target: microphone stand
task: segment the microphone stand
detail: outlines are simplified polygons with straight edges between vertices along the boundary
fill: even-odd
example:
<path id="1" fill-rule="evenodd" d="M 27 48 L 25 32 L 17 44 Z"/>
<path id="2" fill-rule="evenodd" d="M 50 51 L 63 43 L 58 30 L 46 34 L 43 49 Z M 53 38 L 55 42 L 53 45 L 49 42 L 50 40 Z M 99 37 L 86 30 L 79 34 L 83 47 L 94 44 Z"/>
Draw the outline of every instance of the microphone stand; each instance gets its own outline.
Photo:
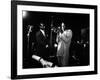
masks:
<path id="1" fill-rule="evenodd" d="M 52 30 L 51 30 L 50 35 L 50 46 L 52 49 Z M 51 20 L 52 18 L 51 23 L 51 29 L 53 28 L 53 16 L 51 16 Z"/>
<path id="2" fill-rule="evenodd" d="M 28 40 L 27 49 L 28 53 L 29 51 L 29 46 L 30 34 L 32 32 L 31 28 L 32 30 L 32 26 L 28 25 L 29 29 L 27 35 Z"/>

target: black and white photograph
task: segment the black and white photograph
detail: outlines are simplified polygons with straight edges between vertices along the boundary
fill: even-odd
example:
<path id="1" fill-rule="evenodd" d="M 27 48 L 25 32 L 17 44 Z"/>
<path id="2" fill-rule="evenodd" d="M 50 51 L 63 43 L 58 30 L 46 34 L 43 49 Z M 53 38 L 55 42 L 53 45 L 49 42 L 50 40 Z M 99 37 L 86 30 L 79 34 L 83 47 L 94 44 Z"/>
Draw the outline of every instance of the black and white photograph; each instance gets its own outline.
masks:
<path id="1" fill-rule="evenodd" d="M 73 75 L 90 74 L 96 74 L 97 64 L 96 59 L 97 55 L 96 46 L 96 28 L 97 26 L 96 21 L 97 13 L 96 15 L 97 10 L 97 6 L 87 5 L 79 5 L 69 4 L 45 3 L 17 1 L 12 1 L 12 52 L 12 78 L 24 78 L 33 77 L 31 78 L 40 77 L 48 77 Z"/>
<path id="2" fill-rule="evenodd" d="M 89 14 L 84 14 L 66 13 L 59 13 L 43 12 L 25 11 L 22 12 L 23 26 L 23 68 L 36 68 L 57 67 L 75 66 L 82 66 L 89 65 L 89 43 L 90 45 L 89 38 Z"/>

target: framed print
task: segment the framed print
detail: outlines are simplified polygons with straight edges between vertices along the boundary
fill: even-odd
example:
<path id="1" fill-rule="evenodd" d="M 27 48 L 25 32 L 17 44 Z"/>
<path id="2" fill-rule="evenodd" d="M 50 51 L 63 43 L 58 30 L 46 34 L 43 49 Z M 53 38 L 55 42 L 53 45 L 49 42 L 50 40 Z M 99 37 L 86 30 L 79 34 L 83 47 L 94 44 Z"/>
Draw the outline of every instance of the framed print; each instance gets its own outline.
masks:
<path id="1" fill-rule="evenodd" d="M 89 5 L 71 4 L 51 3 L 40 2 L 22 1 L 11 1 L 11 77 L 12 79 L 33 78 L 50 77 L 65 76 L 80 75 L 97 74 L 97 6 L 95 5 Z"/>

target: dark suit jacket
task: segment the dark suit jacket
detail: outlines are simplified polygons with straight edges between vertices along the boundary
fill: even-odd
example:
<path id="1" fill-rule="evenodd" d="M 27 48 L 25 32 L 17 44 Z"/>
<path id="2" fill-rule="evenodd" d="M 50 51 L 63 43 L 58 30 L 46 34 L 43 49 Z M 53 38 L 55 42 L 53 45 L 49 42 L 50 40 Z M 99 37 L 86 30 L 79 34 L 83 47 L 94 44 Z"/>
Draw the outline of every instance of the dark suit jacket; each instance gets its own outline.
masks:
<path id="1" fill-rule="evenodd" d="M 38 31 L 36 34 L 37 47 L 37 50 L 38 54 L 37 55 L 41 57 L 45 58 L 47 53 L 46 48 L 47 41 L 46 38 L 41 31 Z"/>

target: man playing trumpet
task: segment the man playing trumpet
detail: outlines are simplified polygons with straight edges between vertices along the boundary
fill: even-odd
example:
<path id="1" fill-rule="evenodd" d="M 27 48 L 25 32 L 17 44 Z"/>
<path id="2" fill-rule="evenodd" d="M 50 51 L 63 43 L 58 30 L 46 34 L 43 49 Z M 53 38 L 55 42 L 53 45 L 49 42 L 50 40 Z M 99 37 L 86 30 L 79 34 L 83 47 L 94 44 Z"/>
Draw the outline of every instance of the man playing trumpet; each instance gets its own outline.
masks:
<path id="1" fill-rule="evenodd" d="M 57 49 L 57 53 L 58 65 L 61 67 L 68 66 L 69 62 L 68 64 L 69 60 L 69 49 L 71 41 L 72 35 L 72 30 L 71 29 L 65 30 L 65 25 L 62 21 L 61 25 L 60 29 L 61 27 L 61 31 L 57 34 L 56 42 L 57 40 L 58 45 Z"/>

